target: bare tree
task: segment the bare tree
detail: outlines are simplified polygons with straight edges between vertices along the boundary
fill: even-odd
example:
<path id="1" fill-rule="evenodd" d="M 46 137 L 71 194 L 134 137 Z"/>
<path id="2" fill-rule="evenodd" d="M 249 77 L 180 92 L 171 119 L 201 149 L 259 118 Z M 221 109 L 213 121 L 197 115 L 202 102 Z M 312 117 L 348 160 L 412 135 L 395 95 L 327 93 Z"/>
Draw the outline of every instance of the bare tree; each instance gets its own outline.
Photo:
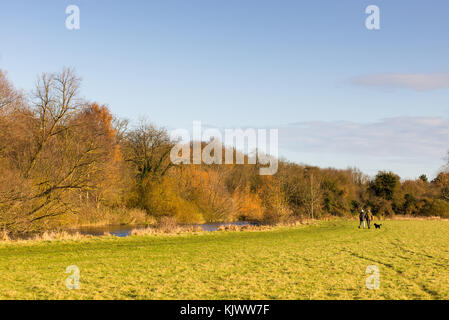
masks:
<path id="1" fill-rule="evenodd" d="M 82 100 L 78 97 L 81 79 L 77 77 L 73 69 L 64 68 L 61 73 L 43 74 L 37 81 L 33 104 L 39 122 L 38 133 L 34 150 L 31 153 L 28 167 L 24 173 L 25 177 L 28 177 L 46 144 L 50 141 L 51 138 L 67 130 L 67 123 L 71 116 L 81 109 L 84 104 Z"/>
<path id="2" fill-rule="evenodd" d="M 164 129 L 159 129 L 152 125 L 142 121 L 140 125 L 135 129 L 129 132 L 126 136 L 123 143 L 123 152 L 125 156 L 125 161 L 132 163 L 136 170 L 139 181 L 142 181 L 147 178 L 154 179 L 165 175 L 169 168 L 173 166 L 173 165 L 169 158 L 170 152 L 173 145 L 170 141 L 168 134 Z"/>
<path id="3" fill-rule="evenodd" d="M 3 109 L 4 110 L 13 106 L 20 105 L 22 102 L 23 96 L 19 93 L 18 93 L 10 83 L 3 72 L 0 69 L 0 113 Z"/>
<path id="4" fill-rule="evenodd" d="M 350 171 L 351 177 L 353 182 L 359 186 L 361 186 L 366 185 L 369 181 L 370 180 L 368 175 L 363 174 L 359 169 L 354 167 L 355 168 L 348 168 L 349 173 Z"/>
<path id="5" fill-rule="evenodd" d="M 320 214 L 322 206 L 322 199 L 323 193 L 321 189 L 321 179 L 320 175 L 315 172 L 314 168 L 306 167 L 305 169 L 305 173 L 307 180 L 307 185 L 303 193 L 303 198 L 306 209 L 312 219 L 316 218 Z"/>

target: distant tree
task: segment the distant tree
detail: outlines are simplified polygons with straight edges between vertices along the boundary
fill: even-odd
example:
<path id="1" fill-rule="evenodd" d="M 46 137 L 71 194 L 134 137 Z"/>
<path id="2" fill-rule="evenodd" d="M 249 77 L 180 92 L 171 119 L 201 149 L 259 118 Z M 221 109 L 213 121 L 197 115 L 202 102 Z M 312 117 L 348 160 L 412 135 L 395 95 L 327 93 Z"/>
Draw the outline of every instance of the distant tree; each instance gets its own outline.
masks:
<path id="1" fill-rule="evenodd" d="M 410 215 L 418 215 L 421 208 L 423 204 L 423 200 L 428 196 L 431 189 L 431 185 L 421 179 L 415 180 L 407 180 L 402 183 L 401 188 L 404 199 L 403 204 L 401 210 L 402 213 Z"/>
<path id="2" fill-rule="evenodd" d="M 170 152 L 173 146 L 166 131 L 166 130 L 158 128 L 152 125 L 142 121 L 140 125 L 135 129 L 128 132 L 124 138 L 122 144 L 122 149 L 125 161 L 126 161 L 132 164 L 136 171 L 136 176 L 141 182 L 147 178 L 154 179 L 165 175 L 169 168 L 171 168 L 173 165 L 169 158 Z"/>
<path id="3" fill-rule="evenodd" d="M 22 100 L 23 98 L 21 94 L 14 89 L 13 85 L 9 82 L 4 73 L 0 70 L 0 112 L 1 112 L 11 107 L 21 105 L 23 101 Z"/>
<path id="4" fill-rule="evenodd" d="M 370 190 L 378 197 L 382 198 L 386 200 L 393 200 L 396 192 L 397 192 L 400 186 L 400 177 L 395 174 L 391 172 L 379 172 L 371 183 L 370 186 Z"/>
<path id="5" fill-rule="evenodd" d="M 449 202 L 441 199 L 433 199 L 435 200 L 426 201 L 421 211 L 421 215 L 428 216 L 437 216 L 445 218 L 449 218 Z"/>
<path id="6" fill-rule="evenodd" d="M 449 201 L 449 172 L 440 172 L 436 178 L 432 181 L 432 184 L 436 186 L 440 191 L 440 195 L 443 200 Z"/>
<path id="7" fill-rule="evenodd" d="M 372 208 L 375 215 L 379 217 L 388 216 L 393 216 L 394 214 L 393 207 L 392 209 L 391 201 L 385 200 L 384 198 L 376 197 L 370 201 L 368 206 Z"/>
<path id="8" fill-rule="evenodd" d="M 146 210 L 149 213 L 159 211 L 156 207 L 155 198 L 162 199 L 161 194 L 155 191 L 160 189 L 160 184 L 173 164 L 170 159 L 170 152 L 173 145 L 165 129 L 158 128 L 142 120 L 138 127 L 127 132 L 123 137 L 120 144 L 124 160 L 128 163 L 134 179 L 134 183 L 131 194 L 134 194 L 130 201 L 129 205 L 136 206 Z"/>
<path id="9" fill-rule="evenodd" d="M 351 177 L 354 183 L 360 186 L 364 185 L 369 182 L 369 176 L 366 175 L 361 172 L 360 169 L 356 168 L 350 168 L 347 170 L 351 175 Z"/>
<path id="10" fill-rule="evenodd" d="M 303 194 L 305 207 L 311 218 L 314 219 L 320 216 L 322 207 L 323 193 L 321 188 L 322 184 L 322 178 L 319 172 L 318 168 L 312 167 L 306 167 L 305 176 L 307 180 L 307 184 Z"/>
<path id="11" fill-rule="evenodd" d="M 424 174 L 422 174 L 419 178 L 420 180 L 424 182 L 428 182 L 428 179 L 426 175 Z"/>

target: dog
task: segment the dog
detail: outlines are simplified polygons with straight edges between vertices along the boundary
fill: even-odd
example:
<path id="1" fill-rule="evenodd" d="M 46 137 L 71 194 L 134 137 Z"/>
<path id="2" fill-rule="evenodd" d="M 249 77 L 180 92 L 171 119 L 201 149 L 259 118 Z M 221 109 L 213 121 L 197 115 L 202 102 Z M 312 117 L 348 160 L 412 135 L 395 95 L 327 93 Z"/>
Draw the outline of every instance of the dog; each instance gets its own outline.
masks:
<path id="1" fill-rule="evenodd" d="M 378 224 L 374 223 L 374 225 L 376 229 L 380 229 L 382 225 L 383 224 Z"/>

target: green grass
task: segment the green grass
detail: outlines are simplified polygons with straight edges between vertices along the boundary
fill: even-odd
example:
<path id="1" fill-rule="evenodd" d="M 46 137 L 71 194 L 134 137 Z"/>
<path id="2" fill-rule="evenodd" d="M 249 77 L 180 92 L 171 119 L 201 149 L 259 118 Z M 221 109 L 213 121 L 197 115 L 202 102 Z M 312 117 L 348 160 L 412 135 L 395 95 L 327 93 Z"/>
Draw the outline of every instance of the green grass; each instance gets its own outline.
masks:
<path id="1" fill-rule="evenodd" d="M 382 230 L 358 230 L 356 221 L 333 221 L 311 226 L 283 228 L 260 232 L 220 232 L 171 236 L 142 236 L 126 238 L 101 238 L 73 241 L 60 241 L 0 244 L 0 298 L 5 299 L 449 299 L 449 221 L 385 221 Z M 66 269 L 70 265 L 78 265 L 81 274 L 79 290 L 68 290 L 65 285 Z M 380 270 L 380 290 L 366 290 L 366 268 L 370 265 L 377 265 Z"/>

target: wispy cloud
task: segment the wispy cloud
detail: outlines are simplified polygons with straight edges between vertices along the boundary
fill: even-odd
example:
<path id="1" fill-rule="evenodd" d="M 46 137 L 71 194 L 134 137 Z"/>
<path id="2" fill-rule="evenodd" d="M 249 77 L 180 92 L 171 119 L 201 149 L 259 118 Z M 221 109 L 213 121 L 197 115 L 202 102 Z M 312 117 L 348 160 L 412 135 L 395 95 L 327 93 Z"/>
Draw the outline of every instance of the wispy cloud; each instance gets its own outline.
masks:
<path id="1" fill-rule="evenodd" d="M 396 73 L 388 73 L 368 75 L 357 77 L 352 82 L 357 85 L 382 87 L 393 88 L 405 88 L 420 91 L 432 90 L 444 88 L 449 88 L 449 72 L 443 72 L 441 73 L 424 73 L 418 74 Z"/>
<path id="2" fill-rule="evenodd" d="M 279 136 L 281 147 L 299 152 L 329 153 L 370 156 L 378 158 L 389 158 L 402 159 L 405 163 L 412 159 L 428 160 L 433 163 L 441 161 L 449 148 L 449 119 L 438 117 L 397 117 L 384 119 L 377 122 L 365 123 L 360 123 L 343 121 L 327 122 L 322 121 L 293 123 L 280 129 Z"/>

